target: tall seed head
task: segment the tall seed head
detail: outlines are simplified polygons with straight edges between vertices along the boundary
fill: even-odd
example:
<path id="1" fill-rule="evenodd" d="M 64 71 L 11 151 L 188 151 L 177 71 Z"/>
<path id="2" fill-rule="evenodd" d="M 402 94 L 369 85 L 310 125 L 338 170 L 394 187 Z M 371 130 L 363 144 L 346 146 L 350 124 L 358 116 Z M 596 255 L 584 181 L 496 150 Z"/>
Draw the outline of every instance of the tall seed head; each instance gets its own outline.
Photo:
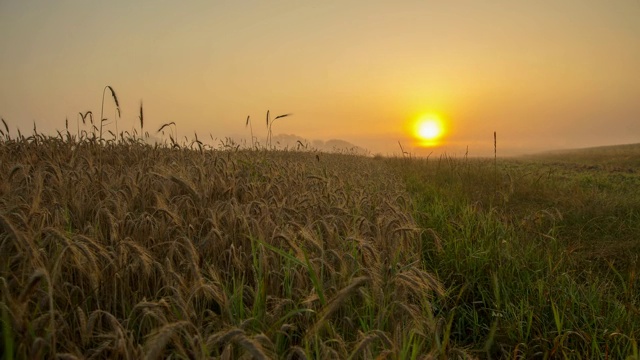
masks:
<path id="1" fill-rule="evenodd" d="M 114 90 L 111 86 L 107 86 L 111 92 L 113 98 L 116 105 L 117 110 L 118 114 L 118 117 L 121 117 L 121 113 L 118 99 L 116 94 Z"/>
<path id="2" fill-rule="evenodd" d="M 140 110 L 139 117 L 141 129 L 141 133 L 143 129 L 143 103 L 141 99 L 140 106 Z"/>

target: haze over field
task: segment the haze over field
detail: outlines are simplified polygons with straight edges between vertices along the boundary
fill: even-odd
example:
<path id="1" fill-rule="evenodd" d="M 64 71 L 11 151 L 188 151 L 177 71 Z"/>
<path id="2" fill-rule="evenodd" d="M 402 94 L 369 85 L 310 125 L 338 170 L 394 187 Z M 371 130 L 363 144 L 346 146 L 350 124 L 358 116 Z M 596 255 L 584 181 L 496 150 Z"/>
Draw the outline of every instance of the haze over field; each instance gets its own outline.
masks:
<path id="1" fill-rule="evenodd" d="M 310 141 L 341 139 L 379 154 L 399 154 L 398 140 L 413 154 L 448 153 L 478 155 L 493 154 L 493 130 L 498 132 L 499 155 L 509 155 L 553 149 L 640 142 L 640 2 L 636 0 L 455 1 L 406 1 L 393 3 L 382 1 L 301 2 L 295 1 L 193 1 L 189 2 L 123 1 L 99 2 L 30 0 L 0 2 L 0 114 L 11 126 L 29 134 L 35 121 L 39 131 L 52 133 L 63 128 L 67 116 L 74 131 L 77 112 L 89 110 L 99 113 L 103 86 L 110 85 L 117 91 L 123 113 L 118 128 L 127 131 L 136 126 L 140 98 L 144 101 L 145 129 L 153 130 L 172 120 L 178 124 L 180 135 L 192 137 L 196 131 L 200 138 L 250 137 L 244 121 L 250 114 L 255 135 L 264 142 L 266 110 L 273 116 L 293 112 L 293 117 L 281 119 L 273 126 L 274 134 L 294 134 Z M 441 135 L 429 125 L 415 127 L 416 120 L 426 114 L 439 119 L 445 129 Z M 440 138 L 428 141 L 415 139 L 417 133 Z M 107 101 L 105 112 L 112 119 L 114 105 Z"/>

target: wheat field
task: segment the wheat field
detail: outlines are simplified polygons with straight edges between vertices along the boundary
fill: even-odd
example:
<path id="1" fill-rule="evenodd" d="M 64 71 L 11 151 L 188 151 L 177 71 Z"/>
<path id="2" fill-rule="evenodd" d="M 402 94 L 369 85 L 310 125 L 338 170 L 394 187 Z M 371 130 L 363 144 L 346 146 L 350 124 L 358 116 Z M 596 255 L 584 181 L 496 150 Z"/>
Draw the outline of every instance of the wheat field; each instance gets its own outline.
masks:
<path id="1" fill-rule="evenodd" d="M 410 214 L 410 199 L 382 163 L 346 155 L 322 155 L 320 162 L 313 154 L 278 151 L 196 151 L 147 145 L 137 142 L 104 145 L 99 142 L 37 136 L 30 139 L 4 141 L 0 147 L 1 280 L 4 351 L 18 358 L 162 358 L 168 356 L 179 358 L 331 358 L 368 357 L 373 353 L 402 359 L 407 352 L 430 353 L 439 326 L 429 305 L 433 297 L 444 294 L 443 285 L 421 264 L 420 230 Z"/>
<path id="2" fill-rule="evenodd" d="M 88 133 L 10 137 L 8 127 L 0 144 L 0 297 L 2 359 L 162 359 L 307 359 L 638 358 L 640 282 L 637 278 L 640 224 L 640 178 L 628 159 L 606 169 L 542 158 L 504 160 L 442 157 L 435 159 L 387 158 L 281 150 L 243 149 L 233 143 L 213 148 L 198 142 L 149 145 L 134 135 L 108 141 L 96 137 L 97 126 L 91 137 Z"/>

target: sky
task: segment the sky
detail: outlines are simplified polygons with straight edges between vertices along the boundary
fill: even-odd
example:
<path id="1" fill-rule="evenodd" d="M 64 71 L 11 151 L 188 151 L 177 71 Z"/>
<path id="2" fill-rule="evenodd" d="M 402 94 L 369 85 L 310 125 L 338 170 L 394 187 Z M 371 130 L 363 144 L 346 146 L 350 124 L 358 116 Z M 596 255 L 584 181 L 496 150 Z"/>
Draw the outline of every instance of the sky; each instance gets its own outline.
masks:
<path id="1" fill-rule="evenodd" d="M 299 136 L 310 141 L 340 139 L 369 150 L 372 154 L 399 155 L 399 145 L 416 156 L 443 153 L 451 155 L 492 156 L 495 130 L 499 157 L 549 150 L 640 142 L 640 0 L 525 0 L 321 1 L 140 1 L 2 0 L 0 6 L 0 115 L 14 131 L 32 134 L 34 121 L 39 132 L 50 133 L 63 129 L 68 118 L 71 133 L 77 129 L 78 112 L 100 113 L 104 86 L 111 85 L 120 100 L 121 114 L 117 131 L 139 129 L 138 111 L 141 100 L 144 105 L 145 130 L 156 137 L 159 126 L 174 121 L 179 137 L 198 135 L 199 139 L 250 138 L 245 119 L 250 116 L 254 134 L 261 143 L 266 139 L 265 115 L 294 114 L 273 123 L 273 133 Z M 446 129 L 440 140 L 427 144 L 414 138 L 414 122 L 425 114 L 436 114 Z M 108 96 L 103 107 L 109 130 L 115 131 L 113 101 Z"/>

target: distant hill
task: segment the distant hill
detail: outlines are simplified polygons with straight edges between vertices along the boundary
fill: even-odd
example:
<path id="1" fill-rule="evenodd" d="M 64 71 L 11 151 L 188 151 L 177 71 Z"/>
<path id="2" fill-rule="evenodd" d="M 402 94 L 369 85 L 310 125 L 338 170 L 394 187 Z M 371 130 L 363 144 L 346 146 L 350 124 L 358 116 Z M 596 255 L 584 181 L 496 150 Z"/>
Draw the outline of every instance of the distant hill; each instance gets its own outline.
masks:
<path id="1" fill-rule="evenodd" d="M 280 134 L 273 136 L 272 143 L 276 148 L 284 149 L 286 148 L 290 149 L 318 151 L 332 153 L 345 153 L 355 155 L 367 155 L 370 153 L 365 149 L 355 145 L 347 141 L 338 139 L 333 139 L 325 141 L 321 140 L 316 140 L 310 141 L 304 138 L 294 134 Z"/>
<path id="2" fill-rule="evenodd" d="M 597 165 L 608 169 L 629 170 L 640 171 L 640 142 L 633 144 L 627 144 L 582 148 L 546 151 L 539 153 L 521 156 L 525 159 L 579 164 L 586 165 Z"/>
<path id="3" fill-rule="evenodd" d="M 533 154 L 534 156 L 543 155 L 564 155 L 568 154 L 577 155 L 584 155 L 588 156 L 595 155 L 640 155 L 640 143 L 636 143 L 632 144 L 624 144 L 603 146 L 583 148 L 553 150 L 542 152 L 537 154 Z"/>
<path id="4" fill-rule="evenodd" d="M 329 153 L 339 153 L 365 156 L 370 155 L 370 151 L 344 140 L 336 139 L 331 139 L 326 141 L 320 140 L 316 140 L 310 141 L 297 135 L 290 134 L 273 135 L 272 144 L 275 149 L 283 149 L 309 151 L 317 151 Z M 201 140 L 215 148 L 221 147 L 223 143 L 231 142 L 243 148 L 247 148 L 251 147 L 251 143 L 247 139 L 240 136 L 234 136 L 224 139 L 213 139 L 209 142 L 206 138 Z M 151 135 L 145 138 L 144 142 L 151 145 L 160 144 L 171 144 L 167 136 L 161 137 Z M 180 138 L 180 144 L 190 143 L 193 139 Z M 265 145 L 262 139 L 256 139 L 259 148 Z"/>

